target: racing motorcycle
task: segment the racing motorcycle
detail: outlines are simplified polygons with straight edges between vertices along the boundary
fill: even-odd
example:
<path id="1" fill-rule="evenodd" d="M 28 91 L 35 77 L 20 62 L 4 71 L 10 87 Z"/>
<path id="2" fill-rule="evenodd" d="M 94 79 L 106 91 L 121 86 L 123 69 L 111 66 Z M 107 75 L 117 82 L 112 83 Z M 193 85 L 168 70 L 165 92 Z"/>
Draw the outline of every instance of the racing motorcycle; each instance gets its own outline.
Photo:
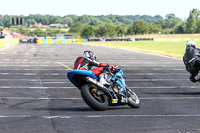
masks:
<path id="1" fill-rule="evenodd" d="M 113 70 L 109 69 L 109 76 L 108 81 L 110 82 L 109 85 L 104 85 L 99 82 L 99 77 L 96 77 L 92 71 L 82 70 L 75 70 L 69 71 L 67 75 L 70 81 L 81 91 L 81 95 L 86 104 L 92 108 L 93 109 L 98 111 L 105 110 L 110 106 L 126 105 L 127 103 L 130 107 L 135 108 L 139 108 L 140 106 L 140 101 L 138 97 L 135 92 L 128 87 L 125 83 L 124 77 L 125 78 L 121 69 Z"/>

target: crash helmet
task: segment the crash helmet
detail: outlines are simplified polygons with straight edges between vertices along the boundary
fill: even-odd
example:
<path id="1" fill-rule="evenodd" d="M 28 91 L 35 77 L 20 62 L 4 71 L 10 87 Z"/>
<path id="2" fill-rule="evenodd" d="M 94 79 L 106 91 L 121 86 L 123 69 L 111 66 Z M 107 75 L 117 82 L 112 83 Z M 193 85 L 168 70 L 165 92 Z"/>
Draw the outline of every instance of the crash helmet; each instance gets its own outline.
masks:
<path id="1" fill-rule="evenodd" d="M 85 51 L 84 50 L 83 57 L 93 59 L 91 60 L 96 60 L 96 54 L 92 51 Z"/>
<path id="2" fill-rule="evenodd" d="M 195 41 L 191 40 L 188 40 L 186 43 L 186 47 L 192 47 L 196 48 L 196 44 Z"/>

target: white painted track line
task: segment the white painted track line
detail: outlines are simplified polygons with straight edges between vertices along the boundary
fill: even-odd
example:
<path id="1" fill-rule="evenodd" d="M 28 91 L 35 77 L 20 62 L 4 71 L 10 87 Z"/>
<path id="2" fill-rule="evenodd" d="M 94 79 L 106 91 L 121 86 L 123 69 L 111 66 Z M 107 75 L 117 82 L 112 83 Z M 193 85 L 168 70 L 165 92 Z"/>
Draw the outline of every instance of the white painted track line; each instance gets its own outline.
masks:
<path id="1" fill-rule="evenodd" d="M 62 115 L 48 116 L 44 116 L 28 115 L 0 115 L 0 119 L 7 118 L 22 118 L 37 117 L 47 119 L 63 119 L 78 118 L 76 117 L 81 118 L 112 118 L 127 117 L 200 117 L 200 115 L 196 114 L 198 115 Z"/>
<path id="2" fill-rule="evenodd" d="M 11 78 L 7 78 L 1 79 L 0 77 L 0 81 L 37 81 L 35 82 L 39 81 L 42 82 L 40 81 L 46 82 L 44 81 L 49 82 L 47 81 L 51 82 L 55 82 L 54 81 L 58 82 L 61 81 L 59 82 L 63 81 L 61 82 L 65 81 L 66 82 L 70 80 L 66 78 L 68 77 L 65 78 L 67 79 L 63 78 L 58 78 L 52 79 L 52 78 L 50 79 L 47 78 L 45 79 L 32 78 L 30 79 L 24 78 L 25 79 L 21 78 L 19 79 Z M 138 78 L 134 79 L 135 78 L 127 78 L 125 79 L 126 83 L 128 81 L 134 81 L 132 82 L 139 81 L 169 81 L 173 80 L 171 81 L 179 80 L 177 81 L 181 80 L 183 81 L 188 80 L 189 82 L 189 79 L 176 78 L 172 79 L 173 78 L 169 79 L 169 78 L 164 79 L 166 78 L 160 79 L 162 78 L 155 78 L 147 79 L 141 78 L 143 79 Z M 36 76 L 34 75 L 29 75 L 32 76 Z"/>
<path id="3" fill-rule="evenodd" d="M 38 98 L 32 97 L 0 97 L 0 99 L 15 100 L 82 100 L 82 98 L 59 98 L 43 97 Z M 139 97 L 139 99 L 144 100 L 200 100 L 200 97 Z"/>
<path id="4" fill-rule="evenodd" d="M 136 89 L 200 89 L 200 86 L 151 86 L 147 87 L 143 86 L 145 87 L 139 86 L 134 86 L 136 87 L 131 87 L 129 88 Z M 27 89 L 56 89 L 54 88 L 59 89 L 79 89 L 75 87 L 74 86 L 72 87 L 66 86 L 68 87 L 59 87 L 55 86 L 47 87 L 36 86 L 32 87 L 28 86 L 0 86 L 0 89 L 17 89 L 15 88 L 24 89 L 22 88 Z"/>
<path id="5" fill-rule="evenodd" d="M 158 76 L 165 75 L 170 75 L 168 76 L 175 75 L 190 75 L 187 73 L 124 73 L 124 75 L 133 75 L 133 76 L 135 75 L 139 75 L 143 76 L 148 75 L 160 75 Z M 25 72 L 21 73 L 0 73 L 0 75 L 24 75 L 31 76 L 38 75 L 38 73 L 28 73 Z M 41 74 L 43 75 L 50 76 L 48 75 L 56 76 L 63 75 L 67 75 L 67 72 L 63 73 L 45 73 Z"/>

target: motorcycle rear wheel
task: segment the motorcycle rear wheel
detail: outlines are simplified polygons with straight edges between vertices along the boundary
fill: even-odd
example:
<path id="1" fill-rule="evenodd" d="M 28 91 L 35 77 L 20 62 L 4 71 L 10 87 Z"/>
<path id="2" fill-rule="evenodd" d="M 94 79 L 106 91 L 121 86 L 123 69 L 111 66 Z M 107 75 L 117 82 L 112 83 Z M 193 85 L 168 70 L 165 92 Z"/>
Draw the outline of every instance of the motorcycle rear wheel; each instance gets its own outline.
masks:
<path id="1" fill-rule="evenodd" d="M 98 94 L 98 88 L 95 86 L 90 84 L 86 84 L 82 86 L 81 89 L 81 95 L 86 104 L 92 108 L 93 109 L 97 111 L 102 111 L 107 109 L 108 107 L 108 101 L 107 97 L 103 94 Z"/>

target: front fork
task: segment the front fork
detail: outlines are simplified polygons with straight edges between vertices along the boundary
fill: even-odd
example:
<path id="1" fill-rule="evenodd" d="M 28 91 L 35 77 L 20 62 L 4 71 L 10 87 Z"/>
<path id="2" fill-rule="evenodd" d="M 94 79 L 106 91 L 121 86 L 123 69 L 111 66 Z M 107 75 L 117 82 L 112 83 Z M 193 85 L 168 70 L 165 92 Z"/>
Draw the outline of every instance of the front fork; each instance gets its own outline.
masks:
<path id="1" fill-rule="evenodd" d="M 125 92 L 130 92 L 132 95 L 133 93 L 132 89 L 130 89 L 127 85 L 125 87 L 127 91 Z M 127 93 L 127 97 L 128 96 L 130 95 Z"/>

